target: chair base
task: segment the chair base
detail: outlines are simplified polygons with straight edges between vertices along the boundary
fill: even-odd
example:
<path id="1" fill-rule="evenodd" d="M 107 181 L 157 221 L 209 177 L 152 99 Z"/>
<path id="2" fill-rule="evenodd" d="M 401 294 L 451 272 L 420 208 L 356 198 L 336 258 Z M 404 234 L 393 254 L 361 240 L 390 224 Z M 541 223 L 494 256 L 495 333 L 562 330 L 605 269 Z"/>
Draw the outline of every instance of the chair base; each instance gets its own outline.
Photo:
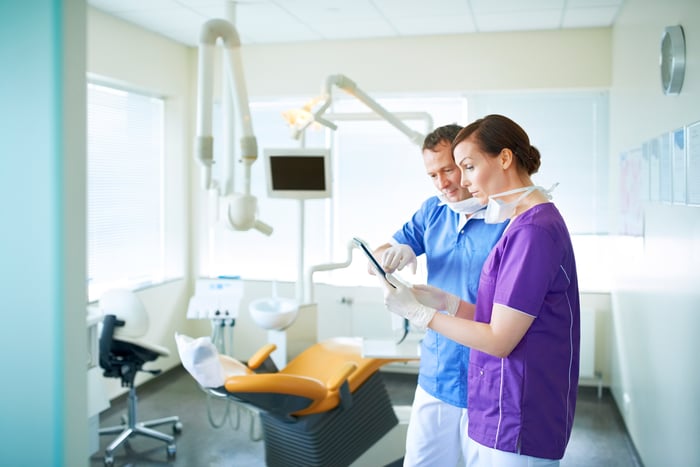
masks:
<path id="1" fill-rule="evenodd" d="M 380 373 L 377 372 L 368 379 L 352 394 L 351 403 L 348 407 L 339 406 L 327 412 L 303 416 L 292 422 L 288 419 L 277 417 L 261 411 L 261 420 L 263 425 L 265 446 L 266 467 L 286 467 L 290 466 L 321 467 L 331 466 L 338 467 L 348 466 L 399 423 Z"/>
<path id="2" fill-rule="evenodd" d="M 182 431 L 182 425 L 178 416 L 173 416 L 141 422 L 137 422 L 136 418 L 137 399 L 134 386 L 129 390 L 128 403 L 128 411 L 124 423 L 120 425 L 98 429 L 100 435 L 114 434 L 119 433 L 116 439 L 109 444 L 105 450 L 105 465 L 113 465 L 114 461 L 113 452 L 130 438 L 137 435 L 149 437 L 167 443 L 166 450 L 168 458 L 174 458 L 176 453 L 175 437 L 149 428 L 151 427 L 168 424 L 173 424 L 173 433 L 178 434 Z"/>

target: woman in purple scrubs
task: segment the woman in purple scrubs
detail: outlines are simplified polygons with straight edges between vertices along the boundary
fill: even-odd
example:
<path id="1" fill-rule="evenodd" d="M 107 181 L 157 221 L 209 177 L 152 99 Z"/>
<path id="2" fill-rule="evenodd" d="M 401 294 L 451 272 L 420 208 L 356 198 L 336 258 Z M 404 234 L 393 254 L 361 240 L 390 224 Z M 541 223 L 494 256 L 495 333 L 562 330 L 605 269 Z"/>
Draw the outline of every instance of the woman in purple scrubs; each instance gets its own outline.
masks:
<path id="1" fill-rule="evenodd" d="M 576 401 L 579 365 L 579 295 L 574 255 L 568 230 L 561 215 L 550 199 L 548 191 L 534 185 L 530 177 L 540 167 L 540 155 L 523 129 L 509 118 L 499 115 L 488 115 L 462 129 L 453 142 L 453 156 L 462 173 L 462 184 L 487 207 L 486 222 L 510 221 L 501 239 L 497 242 L 483 266 L 475 305 L 431 286 L 385 287 L 385 303 L 390 310 L 410 319 L 417 326 L 427 327 L 457 342 L 472 348 L 468 374 L 469 438 L 470 466 L 487 467 L 558 466 L 571 434 Z M 435 310 L 448 310 L 446 315 Z"/>

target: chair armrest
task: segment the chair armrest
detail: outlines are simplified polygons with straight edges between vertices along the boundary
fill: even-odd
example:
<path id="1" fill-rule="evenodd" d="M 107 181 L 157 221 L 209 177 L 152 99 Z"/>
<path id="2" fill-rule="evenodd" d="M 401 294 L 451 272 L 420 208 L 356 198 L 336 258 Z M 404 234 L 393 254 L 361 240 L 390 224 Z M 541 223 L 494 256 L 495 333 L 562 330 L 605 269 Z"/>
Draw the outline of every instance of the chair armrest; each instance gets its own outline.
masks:
<path id="1" fill-rule="evenodd" d="M 328 390 L 333 391 L 337 391 L 340 387 L 357 368 L 357 364 L 353 362 L 346 362 L 337 373 L 330 378 L 327 383 Z"/>
<path id="2" fill-rule="evenodd" d="M 257 407 L 273 415 L 290 420 L 296 415 L 309 413 L 311 409 L 318 406 L 327 399 L 328 391 L 325 385 L 316 379 L 300 376 L 277 373 L 267 374 L 263 373 L 240 376 L 232 376 L 226 379 L 224 387 L 229 396 Z"/>
<path id="3" fill-rule="evenodd" d="M 276 348 L 276 344 L 267 344 L 262 347 L 249 359 L 248 363 L 248 367 L 252 370 L 259 368 Z"/>
<path id="4" fill-rule="evenodd" d="M 227 391 L 232 394 L 239 393 L 269 393 L 299 396 L 314 400 L 322 399 L 326 396 L 327 392 L 326 386 L 318 380 L 308 377 L 277 373 L 273 374 L 263 374 L 241 375 L 232 376 L 227 378 L 224 385 Z"/>

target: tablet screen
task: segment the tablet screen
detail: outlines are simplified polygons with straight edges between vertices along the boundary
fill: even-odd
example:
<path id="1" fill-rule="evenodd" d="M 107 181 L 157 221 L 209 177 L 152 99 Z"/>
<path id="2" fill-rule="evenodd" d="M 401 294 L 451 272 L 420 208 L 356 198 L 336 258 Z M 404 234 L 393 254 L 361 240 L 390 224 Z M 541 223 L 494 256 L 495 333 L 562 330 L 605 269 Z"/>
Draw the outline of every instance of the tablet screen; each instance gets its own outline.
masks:
<path id="1" fill-rule="evenodd" d="M 354 236 L 353 241 L 363 252 L 367 257 L 375 270 L 377 274 L 384 278 L 393 288 L 397 287 L 389 281 L 386 277 L 387 274 L 379 262 L 373 254 L 367 244 L 362 240 Z"/>

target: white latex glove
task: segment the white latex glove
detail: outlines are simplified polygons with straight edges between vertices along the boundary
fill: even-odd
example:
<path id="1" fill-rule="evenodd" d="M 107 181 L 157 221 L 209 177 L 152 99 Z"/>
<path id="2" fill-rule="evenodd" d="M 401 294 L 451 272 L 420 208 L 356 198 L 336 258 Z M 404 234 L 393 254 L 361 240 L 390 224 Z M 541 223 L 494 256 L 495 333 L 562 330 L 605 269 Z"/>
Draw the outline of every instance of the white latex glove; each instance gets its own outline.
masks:
<path id="1" fill-rule="evenodd" d="M 455 316 L 461 301 L 459 297 L 443 290 L 429 285 L 413 285 L 412 290 L 413 294 L 419 303 L 431 308 L 444 311 L 451 316 Z"/>
<path id="2" fill-rule="evenodd" d="M 415 274 L 417 266 L 417 258 L 412 248 L 404 244 L 399 244 L 390 247 L 383 252 L 382 259 L 382 265 L 387 273 L 391 273 L 397 270 L 401 270 L 408 265 L 411 265 L 412 274 Z"/>
<path id="3" fill-rule="evenodd" d="M 384 301 L 388 310 L 409 320 L 416 329 L 421 330 L 425 330 L 437 311 L 436 309 L 421 304 L 412 293 L 412 288 L 406 286 L 402 283 L 398 281 L 391 281 L 391 275 L 387 273 L 387 277 L 396 287 L 390 286 L 384 278 L 379 278 L 384 290 Z"/>

